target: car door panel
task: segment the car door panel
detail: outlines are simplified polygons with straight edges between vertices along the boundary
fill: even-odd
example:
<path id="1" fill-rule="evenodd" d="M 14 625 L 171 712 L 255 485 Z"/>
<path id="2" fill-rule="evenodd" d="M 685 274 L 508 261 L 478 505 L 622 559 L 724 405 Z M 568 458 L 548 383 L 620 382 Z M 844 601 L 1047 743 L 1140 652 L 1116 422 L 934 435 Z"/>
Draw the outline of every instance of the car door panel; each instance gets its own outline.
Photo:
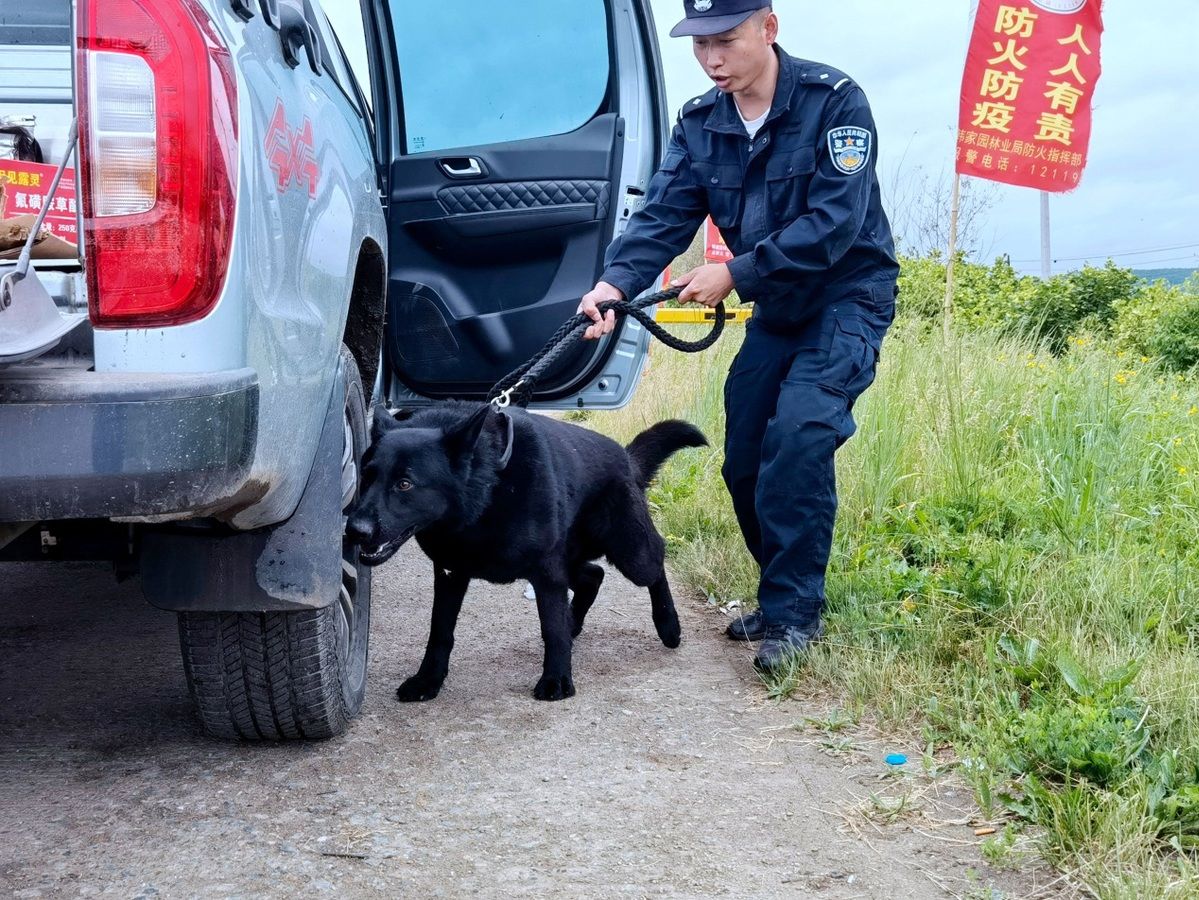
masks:
<path id="1" fill-rule="evenodd" d="M 442 157 L 404 157 L 392 167 L 392 241 L 405 249 L 400 266 L 393 267 L 389 327 L 390 364 L 410 388 L 431 396 L 476 396 L 540 348 L 555 327 L 575 312 L 582 283 L 593 281 L 611 230 L 610 174 L 619 116 L 603 114 L 572 134 L 492 146 L 455 149 L 453 159 L 476 159 L 488 175 L 468 180 L 447 174 Z M 580 358 L 595 353 L 592 346 L 571 354 L 542 380 L 542 389 L 552 391 L 578 371 Z M 426 345 L 431 340 L 437 349 L 431 353 Z"/>

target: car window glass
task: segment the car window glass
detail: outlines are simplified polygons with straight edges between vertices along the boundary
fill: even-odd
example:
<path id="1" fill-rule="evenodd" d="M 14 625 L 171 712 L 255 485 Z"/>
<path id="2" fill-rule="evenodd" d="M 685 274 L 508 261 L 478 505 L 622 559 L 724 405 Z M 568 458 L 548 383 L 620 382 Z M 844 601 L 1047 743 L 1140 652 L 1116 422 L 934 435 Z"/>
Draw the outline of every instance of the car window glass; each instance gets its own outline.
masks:
<path id="1" fill-rule="evenodd" d="M 368 104 L 373 110 L 374 104 L 363 15 L 359 0 L 324 0 L 322 5 L 356 81 Z"/>
<path id="2" fill-rule="evenodd" d="M 390 0 L 400 74 L 407 153 L 503 142 L 563 133 L 580 127 L 594 117 L 605 98 L 609 74 L 609 40 L 605 0 L 526 0 L 507 4 L 486 0 L 443 0 L 429 4 Z"/>
<path id="3" fill-rule="evenodd" d="M 330 24 L 325 17 L 318 14 L 316 18 L 317 29 L 321 45 L 321 55 L 325 70 L 331 75 L 354 105 L 358 107 L 351 81 L 344 59 L 337 45 Z"/>

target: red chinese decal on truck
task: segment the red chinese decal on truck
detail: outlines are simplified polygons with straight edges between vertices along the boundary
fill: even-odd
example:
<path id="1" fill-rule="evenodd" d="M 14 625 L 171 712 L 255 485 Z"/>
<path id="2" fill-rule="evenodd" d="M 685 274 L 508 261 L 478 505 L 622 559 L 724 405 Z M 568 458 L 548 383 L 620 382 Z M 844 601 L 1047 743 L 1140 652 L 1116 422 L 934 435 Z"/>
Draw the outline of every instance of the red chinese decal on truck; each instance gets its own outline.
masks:
<path id="1" fill-rule="evenodd" d="M 292 183 L 302 186 L 307 183 L 309 197 L 315 197 L 319 173 L 313 145 L 313 131 L 311 122 L 306 115 L 301 125 L 294 133 L 287 124 L 284 106 L 281 100 L 277 103 L 265 140 L 265 149 L 268 160 L 277 177 L 277 190 L 282 193 L 289 189 Z"/>

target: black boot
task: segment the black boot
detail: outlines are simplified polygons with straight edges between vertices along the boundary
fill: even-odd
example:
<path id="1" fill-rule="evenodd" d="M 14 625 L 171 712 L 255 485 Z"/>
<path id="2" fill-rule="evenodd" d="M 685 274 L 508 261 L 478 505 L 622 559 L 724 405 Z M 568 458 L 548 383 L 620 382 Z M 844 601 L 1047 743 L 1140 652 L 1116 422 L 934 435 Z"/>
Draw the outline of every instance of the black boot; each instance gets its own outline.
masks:
<path id="1" fill-rule="evenodd" d="M 731 621 L 726 630 L 726 636 L 732 640 L 741 641 L 760 641 L 766 634 L 766 627 L 763 615 L 760 609 L 755 609 L 754 611 L 744 615 L 739 615 Z"/>
<path id="2" fill-rule="evenodd" d="M 818 618 L 811 626 L 802 626 L 772 625 L 767 628 L 764 639 L 758 649 L 754 662 L 755 667 L 761 672 L 770 672 L 782 666 L 790 657 L 808 650 L 812 642 L 819 639 L 823 634 L 823 624 Z"/>

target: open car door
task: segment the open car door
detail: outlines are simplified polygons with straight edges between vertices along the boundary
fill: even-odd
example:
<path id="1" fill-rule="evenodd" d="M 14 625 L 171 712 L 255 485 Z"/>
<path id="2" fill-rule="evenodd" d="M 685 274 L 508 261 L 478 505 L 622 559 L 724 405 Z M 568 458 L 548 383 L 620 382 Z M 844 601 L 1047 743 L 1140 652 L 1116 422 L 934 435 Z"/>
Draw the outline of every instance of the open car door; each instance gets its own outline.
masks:
<path id="1" fill-rule="evenodd" d="M 482 398 L 495 382 L 534 354 L 567 318 L 600 275 L 605 249 L 640 203 L 664 147 L 667 133 L 661 69 L 649 0 L 525 0 L 507 4 L 486 0 L 363 0 L 368 22 L 374 21 L 371 61 L 381 173 L 389 219 L 389 280 L 382 389 L 397 406 L 427 398 Z M 600 342 L 582 342 L 541 378 L 535 406 L 613 408 L 628 401 L 644 363 L 649 337 L 637 322 L 627 319 L 614 335 Z"/>

